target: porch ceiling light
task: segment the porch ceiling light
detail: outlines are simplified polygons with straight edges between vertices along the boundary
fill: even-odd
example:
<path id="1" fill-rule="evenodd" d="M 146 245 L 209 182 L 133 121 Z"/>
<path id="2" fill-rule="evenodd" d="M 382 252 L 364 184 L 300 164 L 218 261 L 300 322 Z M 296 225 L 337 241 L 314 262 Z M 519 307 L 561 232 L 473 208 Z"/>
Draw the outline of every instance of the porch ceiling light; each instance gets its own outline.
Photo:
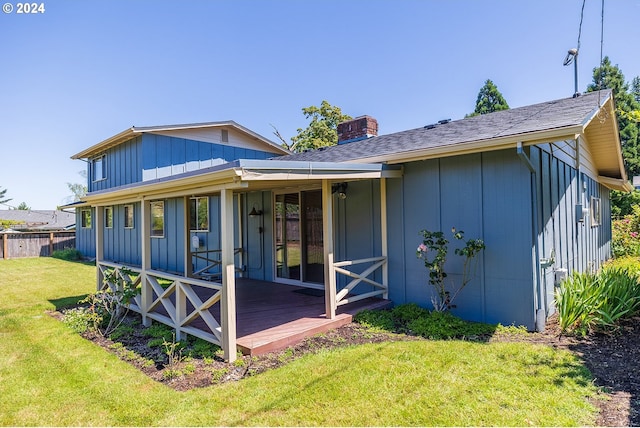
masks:
<path id="1" fill-rule="evenodd" d="M 339 198 L 344 200 L 348 196 L 346 195 L 346 191 L 348 184 L 349 183 L 343 182 L 341 183 L 337 183 L 332 186 L 332 193 L 337 193 Z"/>

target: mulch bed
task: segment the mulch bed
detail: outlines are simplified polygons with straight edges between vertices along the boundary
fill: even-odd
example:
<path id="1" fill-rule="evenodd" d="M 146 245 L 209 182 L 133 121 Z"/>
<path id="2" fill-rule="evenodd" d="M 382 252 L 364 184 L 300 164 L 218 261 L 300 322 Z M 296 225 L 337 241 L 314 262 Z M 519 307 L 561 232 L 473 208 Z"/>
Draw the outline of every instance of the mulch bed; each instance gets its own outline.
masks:
<path id="1" fill-rule="evenodd" d="M 132 364 L 153 379 L 180 391 L 238 380 L 284 365 L 304 355 L 322 350 L 358 344 L 405 340 L 426 340 L 410 336 L 388 333 L 373 333 L 355 323 L 309 338 L 298 344 L 281 351 L 258 356 L 241 356 L 234 364 L 225 363 L 219 356 L 205 359 L 199 358 L 168 364 L 166 350 L 162 347 L 148 347 L 149 337 L 142 334 L 143 328 L 138 317 L 134 316 L 128 320 L 134 332 L 117 340 L 124 346 L 114 345 L 113 341 L 96 334 L 86 333 L 85 337 Z M 608 399 L 597 399 L 593 403 L 601 409 L 596 423 L 600 426 L 640 426 L 640 369 L 638 365 L 640 358 L 640 317 L 627 320 L 615 334 L 595 334 L 584 339 L 561 335 L 556 321 L 551 318 L 544 333 L 535 333 L 493 336 L 488 341 L 522 341 L 541 344 L 571 351 L 582 359 L 593 375 L 595 384 L 603 388 Z M 61 318 L 61 313 L 53 313 L 57 318 Z"/>

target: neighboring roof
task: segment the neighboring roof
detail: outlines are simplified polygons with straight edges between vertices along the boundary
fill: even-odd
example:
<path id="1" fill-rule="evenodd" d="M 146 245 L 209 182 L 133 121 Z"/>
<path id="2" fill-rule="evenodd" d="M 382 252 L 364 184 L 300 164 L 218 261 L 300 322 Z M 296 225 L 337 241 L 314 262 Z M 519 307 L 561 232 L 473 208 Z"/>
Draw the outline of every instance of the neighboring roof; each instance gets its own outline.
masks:
<path id="1" fill-rule="evenodd" d="M 108 149 L 116 146 L 144 133 L 158 133 L 170 131 L 215 128 L 232 128 L 261 142 L 269 146 L 282 154 L 288 154 L 290 152 L 274 142 L 233 121 L 225 121 L 200 123 L 139 127 L 133 126 L 111 137 L 72 156 L 71 159 L 83 159 L 100 154 Z"/>
<path id="2" fill-rule="evenodd" d="M 530 144 L 563 140 L 581 135 L 587 140 L 599 174 L 614 179 L 626 181 L 611 90 L 589 93 L 573 98 L 567 98 L 463 119 L 367 139 L 307 152 L 274 158 L 281 161 L 348 162 L 375 162 L 396 163 L 514 147 L 517 143 Z M 597 118 L 598 114 L 609 119 L 601 123 Z"/>
<path id="3" fill-rule="evenodd" d="M 33 230 L 61 230 L 69 227 L 75 224 L 75 214 L 58 210 L 19 210 L 0 210 L 0 220 L 8 220 L 18 223 L 11 226 L 13 229 L 22 230 L 26 229 Z"/>

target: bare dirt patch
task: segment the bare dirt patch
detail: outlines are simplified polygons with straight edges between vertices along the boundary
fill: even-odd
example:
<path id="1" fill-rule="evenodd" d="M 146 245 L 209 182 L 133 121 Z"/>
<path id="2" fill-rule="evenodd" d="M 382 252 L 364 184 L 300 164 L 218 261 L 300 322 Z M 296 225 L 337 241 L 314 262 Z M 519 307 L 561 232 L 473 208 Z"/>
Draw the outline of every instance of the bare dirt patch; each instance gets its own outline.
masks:
<path id="1" fill-rule="evenodd" d="M 235 363 L 227 363 L 218 355 L 208 358 L 187 358 L 170 364 L 165 347 L 149 347 L 149 337 L 143 334 L 144 329 L 137 316 L 130 316 L 127 321 L 132 332 L 114 341 L 94 333 L 87 333 L 83 336 L 132 364 L 151 378 L 180 391 L 238 380 L 282 366 L 304 355 L 322 350 L 361 344 L 406 340 L 427 340 L 412 336 L 389 333 L 373 333 L 355 322 L 329 332 L 308 338 L 296 345 L 281 351 L 258 356 L 239 356 Z M 596 424 L 600 426 L 640 426 L 640 369 L 637 363 L 640 359 L 640 317 L 626 321 L 617 332 L 610 334 L 596 334 L 583 339 L 561 335 L 556 321 L 551 318 L 544 333 L 533 333 L 499 334 L 485 339 L 489 341 L 519 341 L 542 344 L 556 348 L 568 350 L 576 354 L 593 373 L 595 385 L 604 388 L 606 399 L 597 399 L 593 403 L 601 409 Z M 63 316 L 58 312 L 51 314 L 59 319 Z"/>

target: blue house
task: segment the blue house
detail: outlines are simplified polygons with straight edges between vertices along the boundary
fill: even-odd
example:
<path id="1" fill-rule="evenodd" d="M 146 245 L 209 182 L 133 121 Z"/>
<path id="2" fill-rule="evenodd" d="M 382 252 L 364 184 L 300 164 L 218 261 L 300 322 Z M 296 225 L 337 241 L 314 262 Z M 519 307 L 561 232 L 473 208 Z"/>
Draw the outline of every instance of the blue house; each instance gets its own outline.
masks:
<path id="1" fill-rule="evenodd" d="M 85 255 L 97 258 L 99 287 L 103 287 L 105 274 L 115 272 L 141 285 L 142 293 L 132 305 L 148 324 L 152 318 L 174 327 L 178 335 L 191 334 L 222 345 L 228 360 L 233 360 L 238 338 L 236 308 L 252 295 L 235 288 L 240 282 L 253 281 L 271 285 L 284 284 L 324 294 L 324 317 L 335 319 L 343 306 L 374 298 L 431 306 L 431 291 L 424 265 L 415 255 L 422 229 L 447 231 L 454 227 L 465 231 L 467 238 L 482 238 L 486 245 L 472 281 L 457 298 L 455 314 L 470 320 L 526 326 L 529 330 L 542 330 L 546 320 L 554 311 L 554 286 L 566 273 L 596 269 L 611 256 L 610 190 L 632 190 L 624 171 L 613 99 L 609 90 L 453 121 L 448 121 L 378 137 L 376 120 L 366 115 L 340 125 L 338 146 L 291 155 L 279 146 L 233 122 L 128 129 L 72 157 L 89 163 L 89 191 L 77 210 L 77 246 Z M 446 268 L 452 281 L 460 278 L 462 263 L 451 256 Z"/>

